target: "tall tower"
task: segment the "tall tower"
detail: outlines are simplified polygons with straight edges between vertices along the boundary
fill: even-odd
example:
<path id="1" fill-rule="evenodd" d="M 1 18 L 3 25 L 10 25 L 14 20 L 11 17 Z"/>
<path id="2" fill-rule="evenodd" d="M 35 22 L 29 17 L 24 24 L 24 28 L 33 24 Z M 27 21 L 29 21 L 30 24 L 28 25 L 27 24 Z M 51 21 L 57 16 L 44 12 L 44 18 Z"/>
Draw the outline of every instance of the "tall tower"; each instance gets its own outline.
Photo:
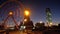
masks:
<path id="1" fill-rule="evenodd" d="M 51 14 L 52 16 L 50 9 L 51 8 L 46 8 L 46 13 L 47 25 L 50 26 L 52 25 L 52 17 Z"/>
<path id="2" fill-rule="evenodd" d="M 21 26 L 26 26 L 24 28 L 24 29 L 29 30 L 33 28 L 33 23 L 30 19 L 30 11 L 29 10 L 25 10 L 24 13 L 24 17 L 23 22 Z M 23 27 L 21 27 L 21 28 L 22 28 Z"/>

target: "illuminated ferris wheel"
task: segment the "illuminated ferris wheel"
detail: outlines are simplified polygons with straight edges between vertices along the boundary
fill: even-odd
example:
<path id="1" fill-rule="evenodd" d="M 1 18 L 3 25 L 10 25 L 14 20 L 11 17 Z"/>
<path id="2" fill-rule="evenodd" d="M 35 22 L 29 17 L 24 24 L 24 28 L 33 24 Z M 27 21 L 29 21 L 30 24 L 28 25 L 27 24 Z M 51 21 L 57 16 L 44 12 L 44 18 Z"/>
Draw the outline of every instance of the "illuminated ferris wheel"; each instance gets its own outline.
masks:
<path id="1" fill-rule="evenodd" d="M 7 23 L 6 22 L 7 22 L 9 17 L 11 17 L 13 20 L 16 26 L 18 28 L 17 26 L 18 26 L 17 22 L 16 21 L 17 20 L 16 17 L 19 19 L 19 18 L 21 15 L 24 15 L 22 13 L 24 9 L 24 5 L 20 1 L 17 1 L 17 0 L 9 0 L 3 3 L 0 7 L 3 8 L 3 11 L 5 11 L 5 12 L 3 12 L 5 17 L 6 16 L 6 19 L 4 19 L 4 22 L 2 24 L 5 27 L 7 26 Z M 12 10 L 10 11 L 10 10 Z M 12 12 L 11 12 L 12 11 Z"/>

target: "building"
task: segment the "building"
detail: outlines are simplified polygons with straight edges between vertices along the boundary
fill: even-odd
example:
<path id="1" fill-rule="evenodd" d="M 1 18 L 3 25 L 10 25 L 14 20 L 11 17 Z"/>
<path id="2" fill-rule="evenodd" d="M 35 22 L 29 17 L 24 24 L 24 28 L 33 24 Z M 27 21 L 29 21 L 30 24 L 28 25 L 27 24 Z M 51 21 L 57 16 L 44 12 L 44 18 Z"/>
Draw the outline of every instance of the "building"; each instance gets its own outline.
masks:
<path id="1" fill-rule="evenodd" d="M 46 8 L 46 15 L 47 25 L 50 26 L 51 26 L 52 22 L 52 15 L 50 9 L 51 8 Z"/>

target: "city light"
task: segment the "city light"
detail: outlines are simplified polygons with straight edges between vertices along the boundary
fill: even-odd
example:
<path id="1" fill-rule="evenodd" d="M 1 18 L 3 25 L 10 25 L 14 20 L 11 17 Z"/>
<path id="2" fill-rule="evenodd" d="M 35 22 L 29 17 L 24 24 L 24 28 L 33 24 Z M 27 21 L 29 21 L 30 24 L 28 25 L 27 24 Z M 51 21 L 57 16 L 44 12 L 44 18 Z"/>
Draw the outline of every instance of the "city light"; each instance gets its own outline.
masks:
<path id="1" fill-rule="evenodd" d="M 53 23 L 50 23 L 49 26 L 52 26 Z"/>
<path id="2" fill-rule="evenodd" d="M 27 10 L 25 10 L 24 14 L 25 16 L 29 16 L 29 11 Z"/>
<path id="3" fill-rule="evenodd" d="M 41 20 L 40 23 L 43 23 Z"/>

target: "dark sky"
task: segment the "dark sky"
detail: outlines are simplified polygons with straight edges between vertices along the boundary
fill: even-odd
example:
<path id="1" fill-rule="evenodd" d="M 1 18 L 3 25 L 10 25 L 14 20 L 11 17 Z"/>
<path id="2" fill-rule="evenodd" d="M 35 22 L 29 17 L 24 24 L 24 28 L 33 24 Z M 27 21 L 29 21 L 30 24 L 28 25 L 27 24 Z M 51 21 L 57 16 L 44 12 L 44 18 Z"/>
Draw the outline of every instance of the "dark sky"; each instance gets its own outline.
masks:
<path id="1" fill-rule="evenodd" d="M 46 8 L 50 8 L 51 11 L 52 12 L 52 22 L 56 23 L 57 21 L 58 23 L 60 22 L 60 0 L 17 0 L 22 3 L 25 8 L 30 8 L 31 11 L 31 17 L 30 18 L 31 18 L 31 20 L 33 20 L 33 22 L 39 22 L 40 21 L 46 22 L 46 12 L 45 12 L 46 11 Z M 18 3 L 16 4 L 16 3 L 13 3 L 13 6 L 11 2 L 9 2 L 2 7 L 1 7 L 1 9 L 0 9 L 0 16 L 3 16 L 0 18 L 0 21 L 1 21 L 6 18 L 5 17 L 7 16 L 8 13 L 11 10 L 15 11 L 16 12 L 16 8 L 17 8 L 17 11 L 21 11 L 19 10 L 20 8 Z M 7 0 L 2 0 L 0 1 L 0 7 L 3 3 L 5 3 Z M 17 18 L 15 17 L 16 20 L 18 21 L 23 18 L 20 17 Z M 10 6 L 9 8 L 8 6 Z M 11 5 L 12 5 L 12 6 Z M 8 9 L 7 8 L 8 8 Z"/>

